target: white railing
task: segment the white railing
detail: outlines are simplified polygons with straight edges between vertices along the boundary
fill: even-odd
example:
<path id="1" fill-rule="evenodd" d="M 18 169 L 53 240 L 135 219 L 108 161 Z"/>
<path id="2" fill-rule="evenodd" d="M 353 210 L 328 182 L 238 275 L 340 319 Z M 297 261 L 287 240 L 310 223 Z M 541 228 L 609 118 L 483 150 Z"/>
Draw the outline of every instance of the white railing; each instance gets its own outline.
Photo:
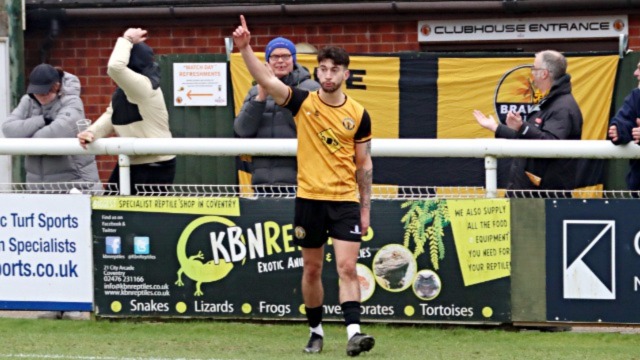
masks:
<path id="1" fill-rule="evenodd" d="M 295 156 L 297 143 L 295 139 L 249 139 L 227 138 L 153 138 L 122 138 L 116 137 L 96 140 L 85 150 L 80 147 L 76 139 L 12 139 L 0 138 L 0 155 L 72 155 L 76 154 L 119 155 L 120 177 L 120 194 L 130 195 L 129 155 L 164 155 L 168 154 L 183 155 L 224 156 L 249 155 L 262 156 L 266 155 L 285 156 Z M 486 197 L 497 197 L 497 158 L 527 157 L 548 158 L 588 158 L 597 159 L 640 158 L 640 147 L 632 143 L 624 146 L 616 146 L 606 140 L 584 140 L 580 141 L 562 140 L 523 140 L 487 139 L 373 139 L 372 144 L 372 157 L 454 157 L 485 158 L 486 190 Z"/>

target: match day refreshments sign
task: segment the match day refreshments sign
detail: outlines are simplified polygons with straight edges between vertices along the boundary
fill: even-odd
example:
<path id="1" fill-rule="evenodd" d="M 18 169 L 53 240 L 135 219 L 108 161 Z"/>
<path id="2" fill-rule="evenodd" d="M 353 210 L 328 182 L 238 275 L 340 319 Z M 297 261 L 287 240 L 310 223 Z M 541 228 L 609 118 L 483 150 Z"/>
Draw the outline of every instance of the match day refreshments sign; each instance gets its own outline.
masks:
<path id="1" fill-rule="evenodd" d="M 227 106 L 227 67 L 226 63 L 173 63 L 174 94 L 174 106 Z"/>
<path id="2" fill-rule="evenodd" d="M 300 286 L 302 259 L 300 249 L 293 244 L 293 199 L 263 199 L 164 197 L 94 197 L 93 202 L 96 315 L 101 316 L 177 316 L 230 318 L 301 319 L 305 318 Z M 423 200 L 417 201 L 374 201 L 372 205 L 372 227 L 362 243 L 357 268 L 362 295 L 362 318 L 371 320 L 420 322 L 437 321 L 497 323 L 510 321 L 510 240 L 508 234 L 510 225 L 508 200 Z M 325 247 L 324 267 L 325 313 L 327 319 L 342 319 L 338 298 L 338 278 L 333 247 Z"/>

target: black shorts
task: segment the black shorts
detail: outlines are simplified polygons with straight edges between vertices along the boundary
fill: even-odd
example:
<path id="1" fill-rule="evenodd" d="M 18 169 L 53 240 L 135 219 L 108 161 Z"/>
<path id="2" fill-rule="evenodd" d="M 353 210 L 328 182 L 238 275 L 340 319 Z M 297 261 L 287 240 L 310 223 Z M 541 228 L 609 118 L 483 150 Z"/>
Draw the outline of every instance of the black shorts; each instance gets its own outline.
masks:
<path id="1" fill-rule="evenodd" d="M 357 242 L 361 242 L 362 236 L 360 226 L 360 206 L 358 202 L 344 201 L 334 201 L 314 200 L 299 198 L 295 198 L 295 205 L 294 232 L 294 244 L 304 248 L 318 248 L 323 246 L 327 241 L 329 237 L 336 239 Z"/>

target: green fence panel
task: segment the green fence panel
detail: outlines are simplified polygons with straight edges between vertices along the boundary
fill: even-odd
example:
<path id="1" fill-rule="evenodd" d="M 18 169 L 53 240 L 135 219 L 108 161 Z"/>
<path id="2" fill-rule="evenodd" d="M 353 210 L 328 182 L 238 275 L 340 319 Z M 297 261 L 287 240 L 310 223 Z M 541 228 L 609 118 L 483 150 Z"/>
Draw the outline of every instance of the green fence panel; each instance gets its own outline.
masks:
<path id="1" fill-rule="evenodd" d="M 218 138 L 225 138 L 234 137 L 233 130 L 234 113 L 233 108 L 233 97 L 229 72 L 227 68 L 227 106 L 174 106 L 173 92 L 174 88 L 173 69 L 173 63 L 227 62 L 227 54 L 172 54 L 158 56 L 158 60 L 162 73 L 161 85 L 167 106 L 171 130 L 174 137 L 193 138 L 210 138 L 214 142 Z M 175 184 L 237 184 L 235 157 L 191 156 L 178 156 L 177 165 Z"/>
<path id="2" fill-rule="evenodd" d="M 511 209 L 511 238 L 512 254 L 511 291 L 512 319 L 513 323 L 524 322 L 546 322 L 546 279 L 545 250 L 546 246 L 545 205 L 545 199 L 510 199 Z"/>

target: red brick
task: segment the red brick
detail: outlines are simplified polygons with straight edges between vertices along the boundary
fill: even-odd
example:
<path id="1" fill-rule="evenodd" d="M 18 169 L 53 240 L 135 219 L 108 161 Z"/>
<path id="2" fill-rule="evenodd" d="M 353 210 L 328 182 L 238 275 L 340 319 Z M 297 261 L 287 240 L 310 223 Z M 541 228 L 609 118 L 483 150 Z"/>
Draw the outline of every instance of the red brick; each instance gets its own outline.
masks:
<path id="1" fill-rule="evenodd" d="M 302 29 L 301 34 L 303 34 L 305 36 L 320 35 L 320 31 L 318 25 L 316 24 L 308 24 Z"/>
<path id="2" fill-rule="evenodd" d="M 99 86 L 99 90 L 98 94 L 104 96 L 111 96 L 111 95 L 115 90 L 115 86 L 101 86 L 100 88 Z"/>
<path id="3" fill-rule="evenodd" d="M 322 35 L 318 35 L 314 36 L 309 36 L 307 37 L 307 41 L 315 46 L 320 49 L 321 48 L 327 45 L 329 45 L 329 40 L 328 36 Z"/>
<path id="4" fill-rule="evenodd" d="M 225 42 L 224 38 L 209 38 L 208 37 L 206 46 L 213 48 L 216 47 L 221 49 L 225 49 Z M 213 50 L 209 50 L 209 52 L 213 52 Z M 225 52 L 224 50 L 221 52 Z"/>
<path id="5" fill-rule="evenodd" d="M 272 34 L 272 37 L 281 37 L 279 36 L 285 37 L 289 37 L 293 35 L 294 34 L 293 27 L 291 26 L 275 26 L 270 29 L 270 33 Z"/>
<path id="6" fill-rule="evenodd" d="M 345 35 L 346 34 L 361 34 L 366 31 L 361 25 L 357 24 L 352 24 L 348 25 L 345 25 L 343 26 Z"/>
<path id="7" fill-rule="evenodd" d="M 99 113 L 100 109 L 97 105 L 89 104 L 83 99 L 83 101 L 85 109 L 85 116 L 87 116 L 87 118 L 94 119 L 98 117 L 97 114 Z"/>
<path id="8" fill-rule="evenodd" d="M 399 52 L 416 51 L 420 51 L 419 44 L 417 43 L 406 43 L 404 44 L 395 44 L 394 47 L 394 52 Z"/>
<path id="9" fill-rule="evenodd" d="M 63 59 L 62 63 L 62 67 L 65 68 L 75 67 L 86 66 L 86 58 L 80 57 L 75 57 L 77 58 L 73 58 Z"/>
<path id="10" fill-rule="evenodd" d="M 252 37 L 258 37 L 262 36 L 271 37 L 273 36 L 270 31 L 270 28 L 262 26 L 258 26 L 260 27 L 253 27 L 250 29 Z M 222 32 L 221 36 L 225 37 L 229 37 L 232 36 L 233 29 L 230 32 L 226 33 Z"/>
<path id="11" fill-rule="evenodd" d="M 105 66 L 106 66 L 113 50 L 112 48 L 103 48 L 99 50 L 99 57 L 103 59 Z"/>
<path id="12" fill-rule="evenodd" d="M 318 31 L 319 35 L 330 36 L 328 35 L 337 34 L 342 34 L 344 33 L 343 28 L 343 26 L 339 24 L 330 24 L 328 25 L 322 25 L 318 27 Z"/>
<path id="13" fill-rule="evenodd" d="M 393 24 L 394 32 L 399 33 L 408 33 L 417 32 L 417 22 L 415 21 L 409 21 L 407 22 L 397 23 Z"/>
<path id="14" fill-rule="evenodd" d="M 353 35 L 349 34 L 347 35 L 332 35 L 331 38 L 331 44 L 333 45 L 340 46 L 344 44 L 348 44 L 355 43 L 355 38 Z"/>
<path id="15" fill-rule="evenodd" d="M 75 50 L 76 49 L 70 48 L 64 49 L 54 48 L 51 53 L 51 57 L 54 58 L 72 58 L 76 57 Z"/>
<path id="16" fill-rule="evenodd" d="M 87 58 L 87 66 L 90 67 L 97 68 L 98 70 L 98 74 L 102 75 L 106 75 L 106 69 L 108 62 L 108 58 L 103 58 L 99 56 L 95 56 L 97 57 L 93 57 Z"/>
<path id="17" fill-rule="evenodd" d="M 109 85 L 113 82 L 112 81 L 109 77 L 89 77 L 87 80 L 87 86 L 96 86 Z"/>
<path id="18" fill-rule="evenodd" d="M 213 46 L 215 47 L 198 48 L 197 51 L 199 53 L 215 53 L 213 54 L 220 53 L 226 53 L 226 48 L 221 46 Z"/>
<path id="19" fill-rule="evenodd" d="M 369 51 L 375 53 L 386 53 L 393 52 L 393 44 L 387 43 L 382 43 L 380 44 L 371 44 L 369 48 Z"/>
<path id="20" fill-rule="evenodd" d="M 167 47 L 172 46 L 172 39 L 168 37 L 164 37 L 160 38 L 156 38 L 153 46 L 155 51 L 156 50 L 157 52 L 157 49 L 163 47 Z"/>
<path id="21" fill-rule="evenodd" d="M 93 48 L 108 48 L 112 49 L 115 46 L 116 38 L 106 38 L 104 39 L 91 39 L 90 43 L 90 47 Z"/>
<path id="22" fill-rule="evenodd" d="M 224 53 L 226 52 L 225 48 L 221 47 L 200 47 L 194 49 L 196 53 L 200 54 L 205 53 Z"/>
<path id="23" fill-rule="evenodd" d="M 167 27 L 157 28 L 148 28 L 148 35 L 149 39 L 156 38 L 168 38 L 172 37 L 172 27 L 168 26 Z"/>
<path id="24" fill-rule="evenodd" d="M 381 42 L 386 43 L 402 43 L 406 42 L 406 35 L 402 33 L 392 33 L 390 34 L 382 34 L 381 37 Z"/>
<path id="25" fill-rule="evenodd" d="M 345 47 L 346 50 L 351 53 L 361 53 L 361 54 L 365 53 L 369 53 L 369 44 L 365 43 L 364 44 L 360 44 L 352 45 Z"/>
<path id="26" fill-rule="evenodd" d="M 369 28 L 371 32 L 379 33 L 384 34 L 393 33 L 394 31 L 394 25 L 391 23 L 376 23 L 370 25 Z"/>
<path id="27" fill-rule="evenodd" d="M 174 48 L 175 47 L 169 46 L 167 47 L 158 47 L 154 48 L 154 51 L 156 55 L 160 55 L 171 54 L 175 53 Z"/>
<path id="28" fill-rule="evenodd" d="M 211 37 L 218 37 L 222 36 L 221 33 L 221 28 L 219 27 L 206 27 L 202 28 L 196 28 L 195 31 L 195 36 L 198 37 L 208 38 Z M 234 30 L 230 30 L 229 33 L 230 33 Z"/>
<path id="29" fill-rule="evenodd" d="M 184 45 L 190 47 L 202 46 L 206 46 L 208 43 L 206 38 L 202 38 L 190 37 L 192 38 L 188 38 L 184 39 Z"/>
<path id="30" fill-rule="evenodd" d="M 181 38 L 194 38 L 196 35 L 196 30 L 192 28 L 173 28 L 171 31 L 171 37 L 176 38 L 176 37 Z"/>
<path id="31" fill-rule="evenodd" d="M 101 96 L 97 95 L 92 95 L 86 94 L 88 95 L 83 96 L 83 100 L 87 103 L 85 104 L 91 104 L 100 105 L 103 103 L 102 98 Z"/>
<path id="32" fill-rule="evenodd" d="M 371 43 L 378 43 L 382 42 L 382 34 L 371 33 L 369 36 L 370 40 L 368 41 Z"/>

